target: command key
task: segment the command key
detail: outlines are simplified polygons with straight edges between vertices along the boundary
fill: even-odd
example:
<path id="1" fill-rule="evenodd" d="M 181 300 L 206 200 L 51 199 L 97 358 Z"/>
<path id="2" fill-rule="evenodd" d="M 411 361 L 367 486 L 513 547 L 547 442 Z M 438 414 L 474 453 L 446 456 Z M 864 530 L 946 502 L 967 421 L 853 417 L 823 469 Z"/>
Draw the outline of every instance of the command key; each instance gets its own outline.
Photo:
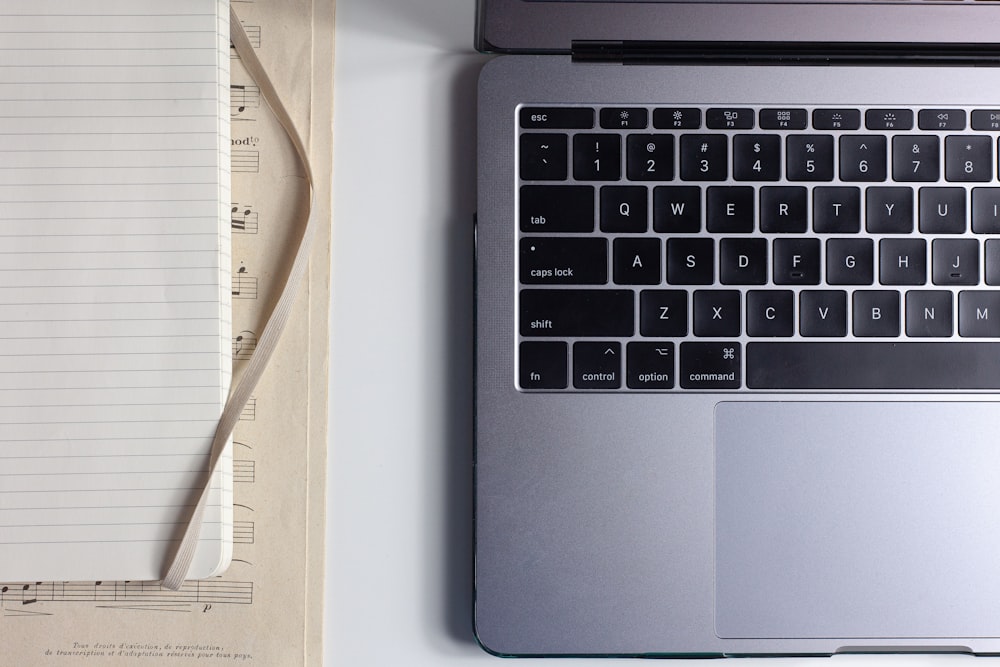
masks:
<path id="1" fill-rule="evenodd" d="M 715 390 L 726 389 L 740 389 L 742 384 L 741 369 L 741 345 L 736 342 L 685 342 L 680 345 L 680 384 L 682 388 Z"/>

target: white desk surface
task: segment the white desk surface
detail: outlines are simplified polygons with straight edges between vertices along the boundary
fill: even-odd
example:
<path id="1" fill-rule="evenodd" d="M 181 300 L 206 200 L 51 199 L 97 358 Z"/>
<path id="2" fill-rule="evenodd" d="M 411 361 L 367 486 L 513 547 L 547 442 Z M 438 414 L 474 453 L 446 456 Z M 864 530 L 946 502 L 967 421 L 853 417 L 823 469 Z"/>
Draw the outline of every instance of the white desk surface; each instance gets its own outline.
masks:
<path id="1" fill-rule="evenodd" d="M 506 664 L 478 648 L 472 632 L 472 217 L 475 206 L 475 84 L 484 57 L 473 52 L 474 0 L 337 0 L 335 96 L 334 209 L 330 464 L 328 482 L 327 577 L 325 635 L 326 664 L 356 667 L 394 665 L 413 667 Z M 836 656 L 833 665 L 869 666 L 970 664 L 965 656 Z M 638 665 L 636 660 L 530 660 L 506 661 L 507 665 Z M 801 667 L 827 664 L 821 658 L 740 661 L 755 667 Z M 670 665 L 706 665 L 704 661 L 669 661 Z"/>

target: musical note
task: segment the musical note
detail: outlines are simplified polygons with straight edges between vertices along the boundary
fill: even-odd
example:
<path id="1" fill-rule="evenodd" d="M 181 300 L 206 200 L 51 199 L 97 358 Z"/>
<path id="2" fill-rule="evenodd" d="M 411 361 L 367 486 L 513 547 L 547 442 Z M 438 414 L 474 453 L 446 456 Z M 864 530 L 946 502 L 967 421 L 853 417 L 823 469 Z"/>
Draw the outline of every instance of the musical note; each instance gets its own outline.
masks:
<path id="1" fill-rule="evenodd" d="M 258 214 L 253 210 L 251 205 L 240 206 L 238 202 L 234 202 L 231 209 L 231 225 L 234 233 L 257 234 L 258 230 Z"/>
<path id="2" fill-rule="evenodd" d="M 259 151 L 251 150 L 231 150 L 231 164 L 233 173 L 259 173 L 259 166 L 260 160 L 259 155 Z"/>
<path id="3" fill-rule="evenodd" d="M 257 338 L 254 332 L 250 331 L 243 331 L 233 339 L 233 344 L 232 355 L 234 359 L 241 360 L 249 360 L 257 344 Z"/>
<path id="4" fill-rule="evenodd" d="M 258 87 L 254 85 L 248 85 L 232 84 L 230 87 L 230 100 L 231 120 L 238 121 L 252 121 L 256 119 L 248 114 L 248 110 L 254 109 L 258 109 L 260 104 L 260 92 Z"/>
<path id="5" fill-rule="evenodd" d="M 257 278 L 248 274 L 245 266 L 241 265 L 232 278 L 232 294 L 233 298 L 242 299 L 257 299 Z"/>

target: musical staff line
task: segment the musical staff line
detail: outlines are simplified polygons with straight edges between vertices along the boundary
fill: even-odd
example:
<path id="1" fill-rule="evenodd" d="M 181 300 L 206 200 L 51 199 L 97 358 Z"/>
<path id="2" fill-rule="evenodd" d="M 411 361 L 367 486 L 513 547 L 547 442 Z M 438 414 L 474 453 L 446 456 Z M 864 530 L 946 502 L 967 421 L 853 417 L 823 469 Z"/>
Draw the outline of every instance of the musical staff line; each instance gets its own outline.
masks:
<path id="1" fill-rule="evenodd" d="M 42 603 L 109 602 L 190 604 L 253 604 L 253 582 L 210 579 L 201 581 L 187 581 L 177 592 L 166 589 L 158 582 L 135 582 L 131 581 L 115 582 L 53 582 L 11 583 L 0 586 L 0 605 L 6 610 L 9 605 L 25 606 Z"/>
<path id="2" fill-rule="evenodd" d="M 231 150 L 231 157 L 232 173 L 259 173 L 260 158 L 259 151 L 251 150 Z"/>
<path id="3" fill-rule="evenodd" d="M 256 49 L 261 47 L 261 26 L 257 25 L 249 25 L 244 23 L 243 28 L 252 47 Z M 238 56 L 235 51 L 235 47 L 230 42 L 230 52 L 231 58 L 238 59 Z"/>
<path id="4" fill-rule="evenodd" d="M 257 342 L 257 337 L 255 333 L 251 331 L 243 331 L 233 339 L 232 346 L 232 355 L 235 360 L 249 360 L 256 348 Z"/>
<path id="5" fill-rule="evenodd" d="M 244 114 L 250 110 L 258 109 L 260 105 L 260 94 L 259 87 L 252 85 L 230 84 L 230 104 L 231 120 L 238 121 L 249 121 L 256 120 L 251 116 Z"/>
<path id="6" fill-rule="evenodd" d="M 256 277 L 246 273 L 246 266 L 241 266 L 232 277 L 232 297 L 238 299 L 257 299 L 257 294 L 258 282 Z"/>
<path id="7" fill-rule="evenodd" d="M 242 421 L 255 421 L 256 417 L 256 398 L 252 396 L 242 410 L 239 420 Z"/>
<path id="8" fill-rule="evenodd" d="M 255 539 L 255 525 L 253 521 L 234 521 L 233 526 L 233 544 L 253 544 Z"/>
<path id="9" fill-rule="evenodd" d="M 258 234 L 258 213 L 252 209 L 252 205 L 248 205 L 240 206 L 238 202 L 233 202 L 231 210 L 231 224 L 233 233 L 252 234 Z"/>
<path id="10" fill-rule="evenodd" d="M 255 483 L 255 461 L 251 460 L 233 460 L 233 479 L 234 483 Z"/>

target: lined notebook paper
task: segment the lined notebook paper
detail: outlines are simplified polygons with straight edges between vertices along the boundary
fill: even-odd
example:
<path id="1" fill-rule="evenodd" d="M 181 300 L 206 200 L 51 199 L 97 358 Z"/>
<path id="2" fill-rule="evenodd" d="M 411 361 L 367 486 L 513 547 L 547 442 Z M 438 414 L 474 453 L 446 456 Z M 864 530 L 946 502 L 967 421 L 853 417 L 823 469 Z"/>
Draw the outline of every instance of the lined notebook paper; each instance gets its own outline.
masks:
<path id="1" fill-rule="evenodd" d="M 0 0 L 0 581 L 158 579 L 181 529 L 187 506 L 196 502 L 214 428 L 223 406 L 230 379 L 229 132 L 229 73 L 228 2 L 221 0 Z M 232 539 L 232 463 L 226 460 L 213 488 L 191 576 L 208 577 L 229 564 Z"/>

